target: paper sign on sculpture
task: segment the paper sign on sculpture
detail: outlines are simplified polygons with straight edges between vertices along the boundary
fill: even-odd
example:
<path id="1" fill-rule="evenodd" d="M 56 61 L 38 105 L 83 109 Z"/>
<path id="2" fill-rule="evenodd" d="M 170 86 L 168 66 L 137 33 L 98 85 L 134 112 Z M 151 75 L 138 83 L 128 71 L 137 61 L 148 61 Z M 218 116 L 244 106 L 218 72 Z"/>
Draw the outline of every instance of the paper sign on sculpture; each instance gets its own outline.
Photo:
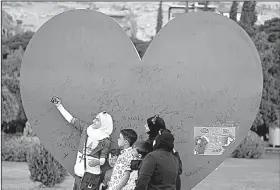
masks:
<path id="1" fill-rule="evenodd" d="M 194 154 L 197 155 L 220 155 L 224 153 L 225 148 L 235 141 L 235 127 L 232 127 L 224 126 L 222 127 L 195 127 L 194 130 L 194 137 L 195 141 Z"/>

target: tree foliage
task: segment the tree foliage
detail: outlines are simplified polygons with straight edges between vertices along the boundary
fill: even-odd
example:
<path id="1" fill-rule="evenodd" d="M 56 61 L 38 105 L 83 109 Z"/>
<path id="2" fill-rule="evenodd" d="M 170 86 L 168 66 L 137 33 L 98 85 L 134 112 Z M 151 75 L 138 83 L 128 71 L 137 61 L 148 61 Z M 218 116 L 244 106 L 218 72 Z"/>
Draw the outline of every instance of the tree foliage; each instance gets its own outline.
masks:
<path id="1" fill-rule="evenodd" d="M 10 77 L 19 77 L 20 75 L 21 62 L 23 58 L 24 52 L 23 48 L 20 46 L 19 48 L 15 50 L 11 50 L 9 54 L 7 55 L 7 59 L 4 59 L 2 62 L 2 75 L 8 75 Z"/>
<path id="2" fill-rule="evenodd" d="M 157 21 L 156 29 L 156 33 L 158 33 L 162 27 L 163 14 L 162 11 L 162 1 L 160 1 L 158 10 Z"/>
<path id="3" fill-rule="evenodd" d="M 2 94 L 1 99 L 2 103 L 1 106 L 2 122 L 6 122 L 7 123 L 13 120 L 17 119 L 17 118 L 19 111 L 19 106 L 16 97 L 11 93 L 7 87 L 8 86 L 3 86 L 2 89 Z"/>
<path id="4" fill-rule="evenodd" d="M 131 39 L 134 45 L 137 50 L 140 57 L 141 58 L 144 56 L 145 52 L 147 49 L 150 43 L 150 41 L 146 42 L 135 38 L 133 38 Z"/>
<path id="5" fill-rule="evenodd" d="M 280 119 L 279 113 L 278 115 L 276 110 L 279 110 L 280 100 L 280 43 L 280 39 L 276 40 L 274 44 L 269 41 L 269 36 L 271 33 L 264 31 L 272 31 L 268 28 L 265 29 L 267 30 L 259 29 L 258 28 L 258 32 L 254 35 L 253 40 L 256 47 L 259 53 L 262 65 L 263 73 L 263 90 L 262 99 L 260 107 L 260 110 L 252 127 L 252 130 L 258 132 L 264 125 L 268 127 L 273 127 L 275 122 Z"/>
<path id="6" fill-rule="evenodd" d="M 234 3 L 232 3 L 229 16 L 231 16 L 229 18 L 236 22 L 237 20 L 237 15 L 239 2 L 235 1 L 232 2 Z"/>
<path id="7" fill-rule="evenodd" d="M 209 1 L 205 1 L 204 7 L 204 11 L 208 11 L 208 9 Z"/>
<path id="8" fill-rule="evenodd" d="M 26 32 L 17 34 L 16 35 L 11 37 L 6 40 L 2 41 L 2 45 L 6 47 L 10 50 L 15 50 L 19 49 L 20 45 L 22 47 L 25 52 L 25 48 L 26 49 L 29 42 L 33 36 L 35 32 L 29 31 Z"/>
<path id="9" fill-rule="evenodd" d="M 277 111 L 280 109 L 279 105 L 280 105 L 280 18 L 275 18 L 268 20 L 261 26 L 256 26 L 255 23 L 257 21 L 256 6 L 256 2 L 251 1 L 245 1 L 242 7 L 242 11 L 240 21 L 238 24 L 245 30 L 252 39 L 258 51 L 261 61 L 263 72 L 263 90 L 261 103 L 259 112 L 253 125 L 251 129 L 259 134 L 258 131 L 266 131 L 265 134 L 269 130 L 262 130 L 263 126 L 266 126 L 266 128 L 275 126 L 277 126 L 273 124 L 279 122 L 280 117 Z"/>
<path id="10" fill-rule="evenodd" d="M 240 19 L 239 24 L 248 34 L 251 37 L 253 37 L 255 33 L 255 29 L 254 24 L 256 23 L 257 19 L 256 6 L 256 2 L 254 1 L 246 1 L 243 3 L 241 15 Z"/>
<path id="11" fill-rule="evenodd" d="M 279 40 L 280 38 L 280 18 L 273 18 L 270 20 L 268 20 L 264 22 L 264 25 L 261 25 L 259 28 L 260 31 L 263 31 L 268 34 L 268 41 L 272 43 L 276 42 L 278 38 Z"/>
<path id="12" fill-rule="evenodd" d="M 243 3 L 242 10 L 240 20 L 240 22 L 241 24 L 253 27 L 255 23 L 257 20 L 256 5 L 256 1 L 246 1 Z"/>
<path id="13" fill-rule="evenodd" d="M 2 86 L 6 86 L 9 90 L 16 98 L 18 102 L 19 108 L 19 114 L 17 118 L 22 121 L 23 125 L 27 120 L 22 103 L 22 101 L 20 91 L 20 79 L 19 81 L 20 74 L 21 62 L 23 57 L 24 51 L 20 46 L 19 49 L 15 50 L 10 54 L 8 55 L 7 59 L 2 61 Z"/>
<path id="14" fill-rule="evenodd" d="M 7 120 L 2 120 L 1 125 L 5 123 L 5 131 L 9 132 L 16 131 L 23 131 L 23 129 L 12 129 L 10 128 L 19 127 L 23 127 L 25 123 L 27 120 L 25 112 L 23 106 L 20 91 L 20 80 L 19 82 L 21 64 L 24 52 L 23 48 L 19 45 L 18 49 L 12 50 L 10 50 L 7 45 L 6 47 L 10 52 L 7 56 L 7 58 L 2 60 L 2 71 L 1 69 L 2 77 L 1 75 L 2 82 L 1 87 L 5 89 L 6 88 L 7 88 L 10 94 L 14 97 L 15 97 L 15 101 L 17 106 L 19 110 L 15 112 L 12 118 Z M 12 103 L 8 102 L 7 103 L 6 107 L 7 106 Z M 25 47 L 28 43 L 26 42 Z"/>

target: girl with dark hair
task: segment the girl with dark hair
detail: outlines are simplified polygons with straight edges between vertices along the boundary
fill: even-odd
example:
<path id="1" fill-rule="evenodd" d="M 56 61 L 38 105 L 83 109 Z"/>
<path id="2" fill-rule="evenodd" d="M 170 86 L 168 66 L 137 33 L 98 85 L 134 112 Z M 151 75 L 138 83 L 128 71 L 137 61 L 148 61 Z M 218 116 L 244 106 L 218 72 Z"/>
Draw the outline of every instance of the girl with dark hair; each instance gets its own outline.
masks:
<path id="1" fill-rule="evenodd" d="M 176 180 L 178 176 L 178 172 L 179 168 L 178 160 L 173 153 L 174 145 L 174 137 L 169 130 L 160 130 L 159 134 L 156 137 L 154 143 L 154 151 L 150 152 L 143 160 L 138 173 L 138 178 L 136 182 L 136 186 L 134 190 L 176 190 Z"/>
<path id="2" fill-rule="evenodd" d="M 167 130 L 166 127 L 165 123 L 163 119 L 157 115 L 154 116 L 147 119 L 147 122 L 145 126 L 146 132 L 149 136 L 147 142 L 153 145 L 153 143 L 156 137 L 159 133 L 160 130 Z M 173 149 L 173 153 L 176 157 L 178 160 L 179 167 L 178 174 L 176 181 L 176 190 L 181 190 L 181 180 L 180 176 L 182 172 L 182 163 L 178 152 Z"/>
<path id="3" fill-rule="evenodd" d="M 157 136 L 159 131 L 162 129 L 166 129 L 165 123 L 164 120 L 157 115 L 154 116 L 147 119 L 147 122 L 145 126 L 146 132 L 149 136 L 147 142 L 151 144 L 153 144 L 153 140 L 154 141 L 156 136 Z"/>

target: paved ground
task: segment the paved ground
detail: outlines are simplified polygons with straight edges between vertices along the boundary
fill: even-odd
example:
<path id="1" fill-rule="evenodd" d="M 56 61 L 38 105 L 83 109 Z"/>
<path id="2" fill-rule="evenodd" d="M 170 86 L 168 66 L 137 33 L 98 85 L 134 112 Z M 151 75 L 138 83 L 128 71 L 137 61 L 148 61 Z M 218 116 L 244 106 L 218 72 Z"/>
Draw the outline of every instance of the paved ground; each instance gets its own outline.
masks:
<path id="1" fill-rule="evenodd" d="M 220 165 L 218 169 L 214 171 L 206 178 L 192 190 L 280 190 L 279 177 L 279 167 L 280 169 L 279 161 L 280 163 L 279 155 L 275 154 L 266 156 L 264 158 L 256 160 L 240 159 L 236 159 L 230 158 Z M 29 178 L 29 171 L 26 163 L 22 163 L 2 162 L 2 190 L 35 190 L 39 189 L 50 190 L 71 190 L 73 185 L 73 176 L 67 176 L 66 180 L 62 183 L 54 187 L 56 188 L 45 188 L 39 187 L 39 184 L 31 182 Z"/>

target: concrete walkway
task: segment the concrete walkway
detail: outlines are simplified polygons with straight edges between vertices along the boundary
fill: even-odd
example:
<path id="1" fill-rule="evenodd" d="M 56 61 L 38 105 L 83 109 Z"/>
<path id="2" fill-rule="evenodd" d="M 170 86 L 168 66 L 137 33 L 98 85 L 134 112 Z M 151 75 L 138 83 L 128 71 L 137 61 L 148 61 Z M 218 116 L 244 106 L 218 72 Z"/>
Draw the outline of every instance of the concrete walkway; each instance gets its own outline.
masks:
<path id="1" fill-rule="evenodd" d="M 206 178 L 194 188 L 192 190 L 280 190 L 279 177 L 279 172 L 280 165 L 279 154 L 274 154 L 269 156 L 265 156 L 264 158 L 255 160 L 243 159 L 236 159 L 230 158 L 226 160 L 215 170 Z M 35 190 L 39 189 L 50 190 L 71 190 L 73 186 L 74 181 L 72 176 L 67 176 L 64 182 L 55 186 L 55 188 L 46 188 L 40 187 L 39 183 L 33 183 L 29 178 L 29 171 L 26 163 L 6 162 L 2 162 L 2 190 Z"/>

